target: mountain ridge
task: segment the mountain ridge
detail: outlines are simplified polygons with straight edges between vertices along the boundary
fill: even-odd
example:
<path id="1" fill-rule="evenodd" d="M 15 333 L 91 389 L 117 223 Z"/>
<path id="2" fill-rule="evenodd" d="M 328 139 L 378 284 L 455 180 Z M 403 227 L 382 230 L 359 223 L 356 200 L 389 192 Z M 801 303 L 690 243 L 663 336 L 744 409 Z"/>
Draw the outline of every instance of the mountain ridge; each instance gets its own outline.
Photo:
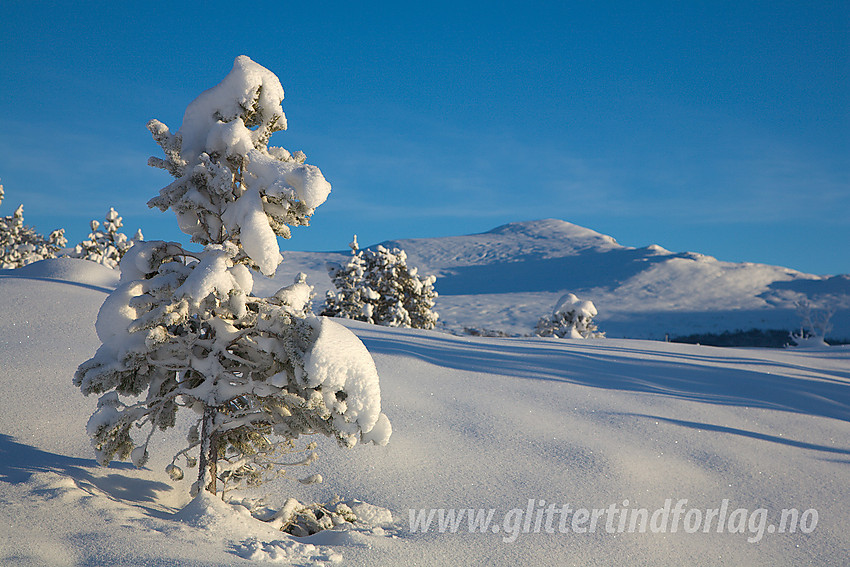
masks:
<path id="1" fill-rule="evenodd" d="M 494 261 L 514 261 L 526 259 L 542 259 L 568 256 L 584 250 L 594 250 L 601 251 L 622 248 L 613 237 L 558 219 L 542 219 L 537 221 L 527 221 L 504 224 L 485 232 L 466 235 L 431 238 L 388 240 L 379 244 L 389 248 L 399 247 L 405 250 L 409 257 L 424 263 L 426 259 L 420 248 L 428 249 L 429 263 L 437 262 L 450 266 L 490 264 Z M 466 256 L 459 256 L 457 252 L 459 247 L 466 251 Z"/>
<path id="2" fill-rule="evenodd" d="M 659 339 L 678 334 L 713 333 L 743 329 L 793 329 L 799 327 L 798 302 L 837 310 L 833 316 L 835 336 L 850 337 L 850 275 L 820 276 L 785 267 L 751 262 L 727 262 L 696 252 L 672 252 L 654 243 L 641 248 L 619 245 L 615 238 L 556 218 L 505 224 L 483 233 L 462 236 L 391 240 L 380 245 L 405 249 L 410 263 L 423 273 L 437 275 L 436 289 L 441 295 L 437 307 L 449 328 L 487 328 L 518 334 L 529 334 L 537 318 L 548 313 L 561 294 L 569 292 L 593 301 L 599 310 L 600 329 L 609 329 L 609 336 Z"/>

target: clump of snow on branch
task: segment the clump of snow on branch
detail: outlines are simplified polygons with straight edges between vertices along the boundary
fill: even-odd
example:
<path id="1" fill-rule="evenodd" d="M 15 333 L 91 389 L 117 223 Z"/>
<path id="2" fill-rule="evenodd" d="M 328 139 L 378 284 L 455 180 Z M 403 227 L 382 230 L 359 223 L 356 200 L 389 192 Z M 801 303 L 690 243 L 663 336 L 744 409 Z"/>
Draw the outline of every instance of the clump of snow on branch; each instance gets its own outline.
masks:
<path id="1" fill-rule="evenodd" d="M 556 304 L 551 316 L 541 318 L 538 322 L 535 334 L 542 337 L 552 337 L 577 339 L 592 338 L 604 338 L 604 333 L 598 331 L 593 319 L 597 314 L 597 309 L 590 300 L 580 300 L 576 295 L 569 293 L 560 298 Z"/>
<path id="2" fill-rule="evenodd" d="M 352 319 L 391 327 L 434 328 L 439 316 L 433 309 L 437 295 L 433 287 L 436 280 L 434 276 L 419 277 L 417 268 L 407 267 L 407 255 L 403 250 L 396 248 L 390 250 L 380 245 L 373 249 L 360 250 L 355 234 L 351 244 L 352 254 L 346 265 L 328 265 L 328 271 L 336 289 L 327 293 L 322 315 Z"/>
<path id="3" fill-rule="evenodd" d="M 15 269 L 48 258 L 55 258 L 67 244 L 63 229 L 54 230 L 45 238 L 32 227 L 24 224 L 23 205 L 19 205 L 12 215 L 0 217 L 0 269 Z M 4 189 L 0 184 L 0 205 L 4 197 Z"/>
<path id="4" fill-rule="evenodd" d="M 269 301 L 274 302 L 289 306 L 294 312 L 306 316 L 312 313 L 312 301 L 315 295 L 313 286 L 309 285 L 306 280 L 306 273 L 300 272 L 296 276 L 293 285 L 285 287 L 277 291 L 273 296 L 269 298 Z"/>
<path id="5" fill-rule="evenodd" d="M 331 188 L 317 168 L 304 164 L 303 154 L 267 147 L 270 134 L 285 127 L 280 83 L 272 73 L 242 55 L 222 83 L 200 95 L 186 111 L 181 129 L 175 135 L 155 119 L 148 125 L 167 159 L 151 158 L 151 164 L 168 170 L 176 179 L 148 204 L 176 212 L 180 227 L 205 248 L 193 253 L 176 243 L 153 241 L 136 243 L 120 260 L 120 284 L 102 305 L 95 328 L 102 343 L 95 356 L 78 367 L 73 381 L 84 393 L 102 396 L 87 428 L 99 462 L 129 458 L 139 467 L 146 462 L 153 432 L 175 426 L 180 408 L 195 410 L 197 418 L 167 470 L 173 480 L 185 477 L 181 465 L 199 468 L 193 491 L 216 492 L 216 481 L 221 482 L 222 492 L 241 484 L 255 484 L 295 466 L 307 466 L 315 460 L 315 443 L 296 444 L 302 437 L 317 434 L 333 437 L 343 448 L 362 443 L 386 444 L 392 431 L 381 409 L 379 381 L 373 360 L 358 338 L 342 326 L 309 314 L 312 289 L 303 277 L 267 298 L 253 296 L 253 268 L 272 275 L 281 260 L 276 236 L 289 236 L 288 226 L 306 225 L 315 208 L 326 199 Z M 308 483 L 322 480 L 315 474 L 300 479 Z"/>

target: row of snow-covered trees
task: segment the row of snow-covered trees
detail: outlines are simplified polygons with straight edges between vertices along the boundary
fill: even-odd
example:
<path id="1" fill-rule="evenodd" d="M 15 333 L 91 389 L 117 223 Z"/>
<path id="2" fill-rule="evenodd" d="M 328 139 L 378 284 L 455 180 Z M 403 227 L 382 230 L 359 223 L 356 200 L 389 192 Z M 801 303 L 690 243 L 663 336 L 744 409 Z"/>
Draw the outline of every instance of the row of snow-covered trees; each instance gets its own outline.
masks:
<path id="1" fill-rule="evenodd" d="M 337 291 L 328 292 L 321 315 L 359 320 L 385 326 L 433 329 L 439 316 L 432 310 L 437 294 L 433 287 L 435 276 L 419 277 L 416 268 L 407 266 L 405 251 L 396 248 L 391 250 L 379 245 L 375 250 L 360 250 L 355 236 L 351 245 L 352 256 L 346 265 L 328 265 L 328 271 Z M 136 243 L 144 240 L 140 229 L 132 239 L 120 231 L 123 226 L 122 217 L 111 207 L 103 223 L 91 220 L 89 237 L 73 247 L 67 247 L 63 229 L 53 231 L 47 239 L 23 222 L 23 206 L 19 206 L 12 217 L 0 217 L 0 269 L 18 268 L 43 259 L 62 257 L 81 258 L 117 269 L 122 256 Z M 3 188 L 0 184 L 0 204 L 3 197 Z"/>
<path id="2" fill-rule="evenodd" d="M 123 226 L 122 219 L 114 209 L 110 208 L 103 224 L 95 220 L 90 223 L 90 232 L 87 238 L 75 246 L 68 247 L 64 229 L 53 230 L 46 238 L 32 227 L 25 224 L 23 213 L 23 205 L 19 205 L 11 216 L 0 216 L 0 269 L 14 269 L 45 259 L 60 257 L 80 258 L 116 268 L 122 256 L 135 243 L 143 240 L 142 231 L 138 230 L 132 239 L 120 231 Z M 4 193 L 3 186 L 0 184 L 0 204 L 2 204 Z"/>
<path id="3" fill-rule="evenodd" d="M 64 235 L 64 229 L 55 230 L 46 238 L 24 223 L 23 210 L 23 205 L 19 205 L 12 215 L 0 217 L 0 269 L 7 269 L 16 268 L 42 259 L 55 257 L 67 246 L 67 240 Z M 0 184 L 0 205 L 5 197 L 3 186 Z"/>
<path id="4" fill-rule="evenodd" d="M 336 290 L 327 293 L 320 315 L 363 321 L 384 326 L 434 329 L 439 316 L 433 309 L 437 295 L 433 287 L 436 280 L 434 276 L 419 277 L 417 268 L 408 266 L 406 253 L 399 248 L 389 249 L 380 245 L 373 249 L 360 249 L 355 235 L 350 245 L 352 253 L 347 264 L 329 264 L 328 272 Z M 14 215 L 0 218 L 0 265 L 3 269 L 16 268 L 42 259 L 62 256 L 87 259 L 116 269 L 123 255 L 137 242 L 144 240 L 140 229 L 131 240 L 119 230 L 123 227 L 122 218 L 111 207 L 103 224 L 92 219 L 89 238 L 69 249 L 62 229 L 54 231 L 46 238 L 24 223 L 23 207 L 19 206 Z M 592 302 L 579 300 L 574 294 L 568 294 L 561 298 L 551 315 L 540 319 L 534 333 L 539 336 L 565 338 L 596 338 L 604 336 L 592 321 L 598 312 Z M 0 204 L 3 198 L 3 188 L 0 184 Z M 310 310 L 308 300 L 304 308 Z"/>

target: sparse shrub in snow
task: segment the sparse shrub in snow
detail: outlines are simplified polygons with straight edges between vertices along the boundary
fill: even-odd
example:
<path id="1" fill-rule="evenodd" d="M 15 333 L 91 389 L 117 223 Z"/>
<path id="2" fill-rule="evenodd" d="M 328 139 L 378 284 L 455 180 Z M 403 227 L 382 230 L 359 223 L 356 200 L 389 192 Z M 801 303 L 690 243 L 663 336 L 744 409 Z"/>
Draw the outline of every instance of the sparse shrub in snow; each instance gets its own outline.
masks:
<path id="1" fill-rule="evenodd" d="M 604 338 L 604 333 L 598 331 L 593 319 L 598 313 L 592 301 L 583 301 L 573 294 L 569 293 L 563 296 L 557 303 L 551 316 L 541 318 L 538 322 L 535 334 L 544 337 L 573 338 L 579 339 L 584 338 Z"/>
<path id="2" fill-rule="evenodd" d="M 34 262 L 49 258 L 55 258 L 60 251 L 67 245 L 67 240 L 64 235 L 64 229 L 55 230 L 46 238 L 31 227 L 24 224 L 23 205 L 19 205 L 13 215 L 0 217 L 0 269 L 12 269 L 21 267 Z M 2 204 L 4 193 L 3 186 L 0 184 L 0 204 Z"/>
<path id="3" fill-rule="evenodd" d="M 137 231 L 134 237 L 130 239 L 118 230 L 123 227 L 122 217 L 111 207 L 102 225 L 96 220 L 90 221 L 91 231 L 87 239 L 76 245 L 70 256 L 96 262 L 112 268 L 117 268 L 120 260 L 128 249 L 136 243 L 144 240 L 141 230 Z"/>
<path id="4" fill-rule="evenodd" d="M 325 306 L 321 314 L 325 316 L 347 318 L 391 327 L 434 328 L 439 315 L 432 310 L 437 294 L 433 287 L 435 276 L 418 277 L 417 268 L 409 268 L 406 263 L 407 257 L 405 252 L 397 248 L 390 250 L 380 245 L 376 249 L 359 250 L 356 234 L 351 244 L 352 255 L 346 265 L 330 265 L 327 269 L 337 291 L 327 293 Z"/>
<path id="5" fill-rule="evenodd" d="M 186 110 L 180 131 L 174 133 L 155 119 L 148 126 L 167 159 L 150 158 L 151 165 L 164 168 L 176 178 L 148 205 L 176 212 L 181 229 L 204 248 L 194 253 L 175 243 L 153 241 L 136 243 L 122 258 L 119 286 L 104 302 L 95 325 L 102 343 L 95 356 L 78 367 L 73 381 L 86 394 L 101 394 L 97 410 L 87 423 L 99 463 L 128 457 L 139 467 L 147 461 L 152 432 L 173 427 L 180 408 L 195 410 L 198 419 L 188 432 L 186 444 L 166 470 L 174 480 L 184 476 L 178 462 L 200 467 L 194 490 L 216 491 L 216 479 L 232 484 L 259 482 L 263 476 L 288 464 L 306 464 L 314 458 L 312 445 L 296 448 L 298 437 L 318 433 L 335 438 L 343 448 L 364 442 L 386 445 L 392 429 L 381 409 L 378 377 L 372 357 L 354 334 L 335 322 L 307 315 L 311 291 L 303 278 L 268 298 L 253 297 L 253 268 L 271 276 L 282 260 L 276 236 L 289 237 L 289 226 L 307 225 L 314 209 L 324 202 L 331 188 L 317 167 L 305 164 L 304 154 L 267 146 L 271 134 L 287 126 L 281 106 L 283 91 L 276 75 L 242 55 L 222 83 L 200 95 Z M 139 427 L 147 428 L 140 438 L 132 437 Z"/>
<path id="6" fill-rule="evenodd" d="M 835 313 L 835 308 L 831 305 L 821 308 L 817 308 L 813 304 L 805 299 L 796 303 L 797 313 L 801 320 L 801 327 L 798 333 L 791 333 L 791 339 L 797 346 L 808 347 L 827 346 L 825 339 L 827 333 L 832 330 L 831 318 Z"/>
<path id="7" fill-rule="evenodd" d="M 496 330 L 483 328 L 465 327 L 463 329 L 463 334 L 474 336 L 482 337 L 497 338 L 505 338 L 511 336 L 505 332 L 501 330 Z"/>

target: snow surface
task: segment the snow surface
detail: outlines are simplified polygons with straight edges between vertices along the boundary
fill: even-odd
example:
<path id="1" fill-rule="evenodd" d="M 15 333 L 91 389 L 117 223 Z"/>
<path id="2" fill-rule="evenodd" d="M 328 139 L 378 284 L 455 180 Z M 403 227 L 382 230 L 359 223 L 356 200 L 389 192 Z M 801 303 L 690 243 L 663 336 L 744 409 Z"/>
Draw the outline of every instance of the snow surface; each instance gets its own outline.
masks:
<path id="1" fill-rule="evenodd" d="M 850 521 L 850 349 L 843 347 L 799 350 L 727 349 L 638 340 L 575 341 L 537 338 L 495 339 L 460 337 L 432 331 L 392 329 L 345 321 L 372 353 L 381 380 L 382 406 L 394 425 L 389 445 L 339 449 L 333 440 L 319 439 L 320 460 L 309 468 L 325 477 L 322 486 L 275 481 L 246 496 L 264 496 L 270 505 L 281 506 L 289 496 L 302 501 L 360 500 L 391 512 L 395 523 L 379 513 L 372 529 L 336 529 L 298 540 L 250 519 L 243 508 L 205 498 L 189 501 L 189 479 L 172 483 L 163 469 L 182 441 L 164 433 L 144 470 L 117 461 L 108 468 L 97 467 L 84 427 L 97 399 L 83 397 L 70 381 L 76 367 L 100 345 L 94 329 L 97 311 L 114 280 L 105 267 L 79 260 L 35 264 L 27 269 L 0 272 L 0 381 L 0 564 L 5 566 L 228 565 L 264 564 L 397 566 L 402 565 L 845 565 Z M 524 509 L 529 499 L 599 509 L 628 500 L 631 506 L 657 508 L 667 499 L 686 499 L 694 507 L 711 508 L 728 499 L 731 507 L 766 508 L 774 517 L 782 508 L 817 509 L 820 521 L 812 534 L 765 534 L 761 542 L 748 543 L 748 533 L 667 533 L 521 534 L 510 544 L 502 533 L 411 533 L 408 509 L 447 508 L 495 508 L 498 517 L 512 509 Z"/>

